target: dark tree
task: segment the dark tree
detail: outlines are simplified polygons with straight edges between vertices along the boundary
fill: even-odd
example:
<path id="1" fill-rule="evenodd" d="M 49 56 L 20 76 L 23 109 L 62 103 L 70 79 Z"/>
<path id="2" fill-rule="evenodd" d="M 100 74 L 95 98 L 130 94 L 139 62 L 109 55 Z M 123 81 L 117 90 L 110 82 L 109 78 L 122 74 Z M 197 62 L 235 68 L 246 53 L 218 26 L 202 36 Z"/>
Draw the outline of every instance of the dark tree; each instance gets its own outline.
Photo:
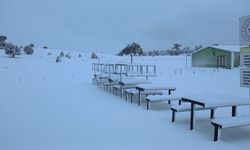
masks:
<path id="1" fill-rule="evenodd" d="M 57 63 L 61 62 L 61 60 L 60 56 L 58 56 L 57 55 L 56 60 Z"/>
<path id="2" fill-rule="evenodd" d="M 72 53 L 68 53 L 64 56 L 69 59 L 71 58 L 71 56 L 70 54 Z"/>
<path id="3" fill-rule="evenodd" d="M 98 59 L 98 57 L 94 51 L 91 55 L 91 59 Z"/>
<path id="4" fill-rule="evenodd" d="M 136 43 L 132 43 L 132 44 L 127 45 L 123 50 L 118 53 L 119 56 L 128 55 L 133 54 L 131 55 L 136 55 L 140 56 L 143 55 L 144 51 L 143 53 L 143 50 L 140 45 Z"/>
<path id="5" fill-rule="evenodd" d="M 6 43 L 5 46 L 4 50 L 5 48 L 5 54 L 6 54 L 14 58 L 16 55 L 21 55 L 22 53 L 21 54 L 22 51 L 20 47 L 16 46 L 11 43 Z"/>
<path id="6" fill-rule="evenodd" d="M 175 55 L 179 55 L 181 52 L 180 51 L 180 47 L 183 45 L 176 43 L 174 45 L 173 43 L 173 48 L 171 48 L 175 51 Z"/>
<path id="7" fill-rule="evenodd" d="M 64 57 L 65 55 L 63 51 L 61 51 L 60 56 L 60 57 Z"/>
<path id="8" fill-rule="evenodd" d="M 25 46 L 24 49 L 24 53 L 28 55 L 32 55 L 34 52 L 34 48 L 33 50 L 34 45 L 32 44 Z"/>
<path id="9" fill-rule="evenodd" d="M 3 35 L 0 35 L 0 42 L 5 42 L 7 39 L 7 37 Z"/>
<path id="10" fill-rule="evenodd" d="M 5 42 L 7 39 L 7 37 L 2 35 L 0 35 L 0 49 L 4 49 L 6 43 Z"/>
<path id="11" fill-rule="evenodd" d="M 180 47 L 183 46 L 177 43 L 174 43 L 176 44 L 172 44 L 174 45 L 172 49 L 178 51 L 180 50 Z"/>
<path id="12" fill-rule="evenodd" d="M 202 45 L 199 45 L 195 46 L 195 50 L 194 48 L 195 51 L 201 49 L 202 47 Z"/>

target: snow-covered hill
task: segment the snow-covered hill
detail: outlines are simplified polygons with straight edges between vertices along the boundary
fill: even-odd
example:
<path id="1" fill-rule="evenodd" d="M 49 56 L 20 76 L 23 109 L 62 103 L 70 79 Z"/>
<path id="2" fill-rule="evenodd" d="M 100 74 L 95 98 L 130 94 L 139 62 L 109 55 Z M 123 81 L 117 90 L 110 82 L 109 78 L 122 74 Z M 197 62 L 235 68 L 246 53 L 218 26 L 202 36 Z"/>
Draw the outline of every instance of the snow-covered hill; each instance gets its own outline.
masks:
<path id="1" fill-rule="evenodd" d="M 154 104 L 151 111 L 147 111 L 143 105 L 139 107 L 111 94 L 99 89 L 91 83 L 92 74 L 91 67 L 92 62 L 97 62 L 100 60 L 90 60 L 90 54 L 82 54 L 82 58 L 78 58 L 79 52 L 71 52 L 72 59 L 63 58 L 62 63 L 55 63 L 56 56 L 60 54 L 60 50 L 54 50 L 36 49 L 34 55 L 30 56 L 26 55 L 22 55 L 15 58 L 6 57 L 2 50 L 0 50 L 0 150 L 61 150 L 65 149 L 69 150 L 116 149 L 128 149 L 132 150 L 145 149 L 150 149 L 154 150 L 163 149 L 203 149 L 207 150 L 216 149 L 224 149 L 228 150 L 241 149 L 249 149 L 250 145 L 250 128 L 246 127 L 224 131 L 222 135 L 223 140 L 216 143 L 212 142 L 213 129 L 209 122 L 209 112 L 207 111 L 197 113 L 197 128 L 193 131 L 189 131 L 189 113 L 182 113 L 178 114 L 176 123 L 171 123 L 171 113 L 167 104 L 163 103 Z M 231 94 L 243 97 L 248 97 L 248 90 L 239 86 L 239 68 L 230 70 L 206 68 L 185 68 L 185 56 L 171 57 L 136 57 L 134 62 L 153 64 L 157 65 L 157 71 L 158 77 L 149 79 L 154 82 L 158 82 L 177 87 L 177 92 L 200 93 L 222 93 Z M 98 54 L 101 62 L 121 61 L 125 62 L 129 62 L 130 58 Z M 231 111 L 229 108 L 221 109 L 216 112 L 216 116 L 226 116 Z M 247 115 L 249 112 L 249 107 L 240 107 L 237 115 Z"/>

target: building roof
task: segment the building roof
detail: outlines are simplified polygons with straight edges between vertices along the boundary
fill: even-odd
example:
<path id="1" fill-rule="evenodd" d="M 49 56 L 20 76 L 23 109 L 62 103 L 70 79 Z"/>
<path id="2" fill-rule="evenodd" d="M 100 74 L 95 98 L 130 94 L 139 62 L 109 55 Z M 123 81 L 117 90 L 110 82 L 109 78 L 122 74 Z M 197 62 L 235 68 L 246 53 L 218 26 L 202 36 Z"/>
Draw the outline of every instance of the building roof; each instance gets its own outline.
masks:
<path id="1" fill-rule="evenodd" d="M 196 53 L 206 48 L 210 48 L 209 47 L 218 49 L 231 52 L 240 52 L 240 50 L 241 46 L 237 45 L 230 46 L 220 45 L 218 46 L 209 46 L 205 47 L 193 52 L 192 54 Z"/>
<path id="2" fill-rule="evenodd" d="M 239 45 L 235 45 L 233 46 L 211 46 L 211 47 L 223 50 L 227 51 L 236 52 L 240 52 L 240 46 Z"/>

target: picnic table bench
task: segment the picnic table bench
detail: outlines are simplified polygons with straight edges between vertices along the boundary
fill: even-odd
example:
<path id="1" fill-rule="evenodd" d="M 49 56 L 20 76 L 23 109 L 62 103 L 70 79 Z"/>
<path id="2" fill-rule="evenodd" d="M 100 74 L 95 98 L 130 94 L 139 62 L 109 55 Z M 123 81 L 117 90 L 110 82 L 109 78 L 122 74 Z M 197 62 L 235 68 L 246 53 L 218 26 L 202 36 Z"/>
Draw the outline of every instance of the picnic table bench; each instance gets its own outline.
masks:
<path id="1" fill-rule="evenodd" d="M 130 99 L 131 103 L 133 103 L 133 99 L 134 95 L 138 95 L 139 93 L 139 91 L 137 89 L 133 88 L 131 89 L 127 89 L 125 90 L 126 100 L 128 100 L 128 96 L 130 95 Z M 140 94 L 142 95 L 146 95 L 146 96 L 150 95 L 154 95 L 152 96 L 157 95 L 161 95 L 164 93 L 162 91 L 156 90 L 151 90 L 147 91 L 144 91 Z"/>
<path id="2" fill-rule="evenodd" d="M 110 92 L 113 90 L 113 93 L 115 93 L 115 89 L 116 91 L 119 87 L 118 88 L 119 83 L 121 80 L 122 79 L 118 76 L 111 76 L 108 80 L 109 84 L 106 85 L 108 90 L 108 87 Z M 127 77 L 123 80 L 125 80 L 128 79 L 126 80 L 131 79 L 131 80 L 135 78 Z"/>
<path id="3" fill-rule="evenodd" d="M 184 103 L 181 104 L 183 105 L 175 105 L 171 106 L 172 114 L 172 122 L 175 122 L 176 114 L 178 112 L 187 112 L 191 111 L 190 104 Z M 196 107 L 195 105 L 195 109 L 196 111 L 207 110 L 211 110 L 210 115 L 211 120 L 213 117 L 214 119 L 214 112 L 216 108 L 204 108 L 201 106 L 197 105 Z"/>
<path id="4" fill-rule="evenodd" d="M 139 84 L 148 84 L 152 82 L 144 79 L 125 79 L 119 82 L 120 85 L 121 95 L 120 94 L 121 98 L 123 97 L 124 89 L 129 88 L 134 88 Z"/>
<path id="5" fill-rule="evenodd" d="M 250 124 L 250 116 L 244 116 L 240 117 L 236 117 L 226 118 L 215 119 L 211 121 L 211 123 L 214 127 L 214 141 L 218 141 L 220 135 L 221 129 L 231 128 L 245 126 L 249 126 Z"/>
<path id="6" fill-rule="evenodd" d="M 168 101 L 168 104 L 172 103 L 171 102 L 171 101 L 175 101 L 178 100 L 179 102 L 179 106 L 181 103 L 181 97 L 176 95 L 168 95 L 165 94 L 161 95 L 151 95 L 146 97 L 147 106 L 147 110 L 151 109 L 150 108 L 151 102 L 157 102 Z"/>
<path id="7" fill-rule="evenodd" d="M 164 91 L 164 90 L 168 91 L 168 94 L 171 95 L 171 92 L 176 90 L 176 88 L 174 87 L 164 85 L 154 84 L 140 84 L 136 86 L 136 90 L 137 89 L 139 93 L 137 94 L 139 95 L 138 98 L 138 106 L 140 106 L 141 102 L 141 96 L 142 92 L 147 91 L 152 91 L 159 90 Z"/>
<path id="8" fill-rule="evenodd" d="M 197 106 L 201 106 L 204 109 L 212 109 L 222 107 L 231 107 L 232 109 L 232 115 L 234 118 L 237 114 L 237 107 L 240 106 L 246 105 L 250 105 L 250 103 L 249 99 L 239 97 L 230 95 L 218 94 L 208 94 L 204 95 L 186 96 L 182 97 L 182 101 L 185 102 L 187 102 L 191 104 L 190 107 L 190 130 L 193 130 L 195 123 L 195 113 Z"/>

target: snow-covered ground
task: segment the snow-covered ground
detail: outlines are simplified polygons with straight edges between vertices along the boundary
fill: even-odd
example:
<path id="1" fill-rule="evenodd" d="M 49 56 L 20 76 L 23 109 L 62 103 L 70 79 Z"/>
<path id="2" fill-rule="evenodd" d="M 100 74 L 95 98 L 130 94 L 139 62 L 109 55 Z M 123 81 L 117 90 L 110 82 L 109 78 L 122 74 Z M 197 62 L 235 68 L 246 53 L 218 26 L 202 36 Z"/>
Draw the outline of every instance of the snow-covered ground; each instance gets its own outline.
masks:
<path id="1" fill-rule="evenodd" d="M 71 59 L 63 58 L 62 63 L 55 63 L 55 58 L 59 55 L 60 51 L 39 49 L 35 51 L 33 56 L 23 55 L 14 59 L 6 57 L 1 49 L 0 52 L 0 150 L 66 150 L 121 149 L 127 149 L 131 150 L 146 149 L 158 150 L 163 149 L 223 149 L 227 150 L 244 149 L 249 149 L 250 145 L 250 127 L 245 127 L 223 130 L 220 142 L 213 142 L 213 129 L 210 123 L 208 111 L 197 112 L 197 118 L 196 127 L 193 132 L 189 130 L 189 113 L 178 113 L 176 123 L 171 123 L 171 112 L 167 103 L 156 103 L 151 106 L 151 110 L 147 111 L 144 104 L 139 107 L 109 93 L 108 94 L 91 83 L 92 75 L 91 66 L 92 62 L 99 62 L 89 59 L 90 54 L 83 54 L 80 59 L 77 52 L 71 52 L 73 57 Z M 248 98 L 248 89 L 240 88 L 239 72 L 238 68 L 230 70 L 223 69 L 201 68 L 190 68 L 190 57 L 188 60 L 188 68 L 185 67 L 187 58 L 184 56 L 173 57 L 136 57 L 134 62 L 153 64 L 157 65 L 157 71 L 158 77 L 149 79 L 156 83 L 163 83 L 177 88 L 176 92 L 193 94 L 198 93 L 224 93 Z M 102 55 L 100 61 L 109 62 L 121 61 L 128 62 L 131 58 Z M 231 108 L 224 108 L 216 111 L 216 117 L 229 117 Z M 238 115 L 249 115 L 249 107 L 239 107 Z M 48 56 L 48 52 L 53 53 Z"/>

